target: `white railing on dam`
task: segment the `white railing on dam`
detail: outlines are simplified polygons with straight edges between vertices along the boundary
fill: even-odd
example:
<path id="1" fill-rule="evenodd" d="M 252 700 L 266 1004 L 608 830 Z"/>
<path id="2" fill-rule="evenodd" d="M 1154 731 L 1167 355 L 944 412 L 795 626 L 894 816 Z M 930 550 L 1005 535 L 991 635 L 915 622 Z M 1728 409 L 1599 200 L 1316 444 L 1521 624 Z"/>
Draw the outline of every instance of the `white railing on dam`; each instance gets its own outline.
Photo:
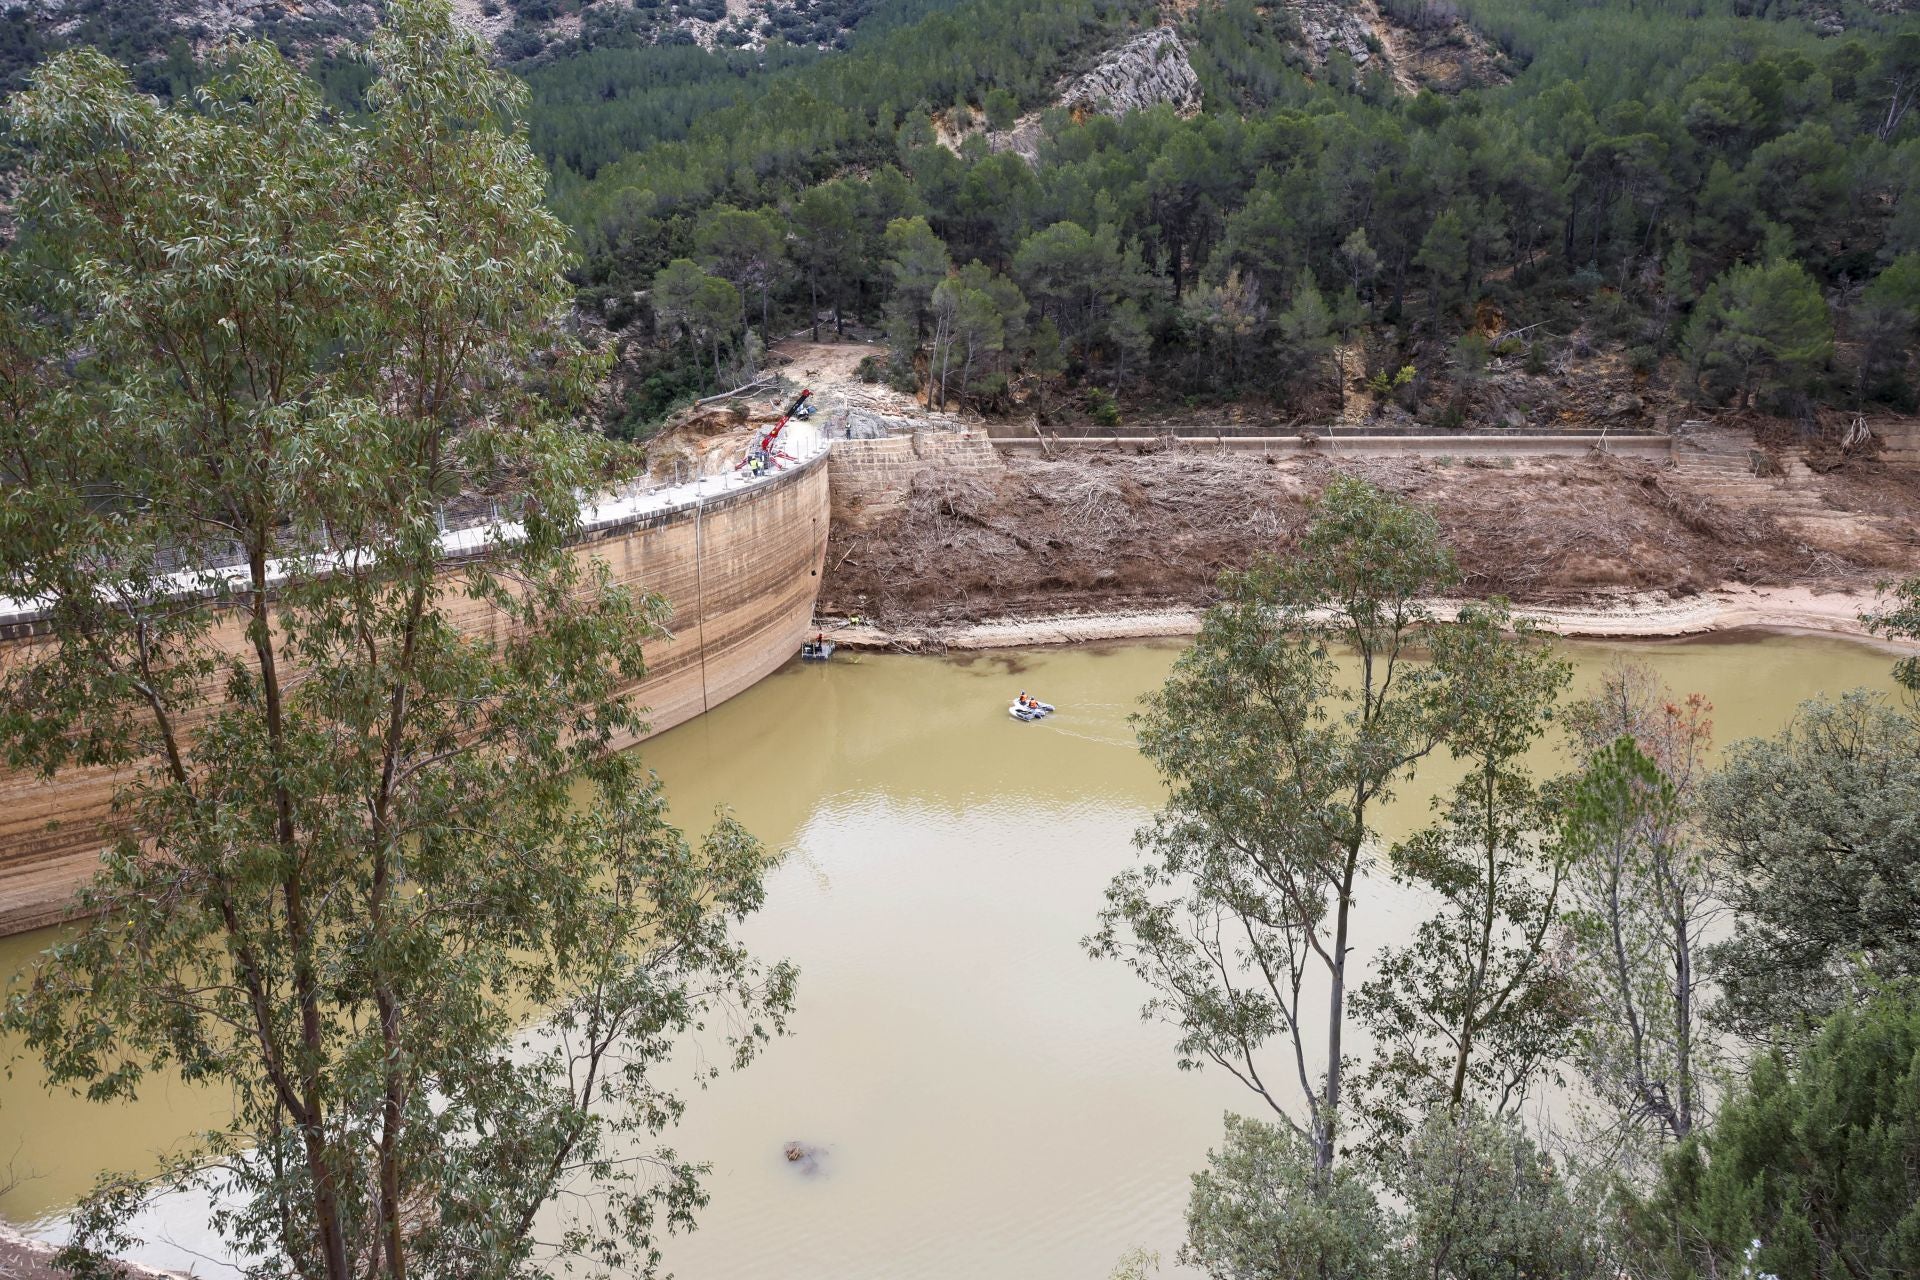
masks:
<path id="1" fill-rule="evenodd" d="M 713 499 L 773 482 L 785 472 L 822 456 L 829 447 L 821 431 L 811 422 L 795 422 L 788 425 L 780 444 L 790 461 L 777 459 L 774 467 L 758 475 L 736 468 L 668 485 L 641 481 L 581 503 L 579 533 L 590 534 L 683 510 L 692 510 Z M 151 595 L 163 598 L 213 594 L 246 582 L 248 572 L 244 554 L 236 546 L 219 553 L 193 557 L 194 562 L 159 576 Z M 500 517 L 496 504 L 463 520 L 440 514 L 439 549 L 449 560 L 476 554 L 490 545 L 516 540 L 523 530 L 518 521 Z M 307 574 L 357 565 L 360 550 L 316 547 L 305 556 L 271 559 L 266 565 L 268 585 L 282 581 L 292 572 Z M 0 596 L 0 627 L 29 625 L 47 618 L 52 601 Z"/>
<path id="2" fill-rule="evenodd" d="M 767 483 L 786 470 L 802 465 L 825 453 L 829 446 L 821 431 L 811 422 L 792 422 L 783 435 L 780 446 L 793 461 L 779 461 L 768 471 L 757 476 L 743 469 L 732 469 L 676 484 L 620 491 L 583 506 L 580 523 L 581 532 L 590 532 L 686 508 L 691 508 L 717 497 Z M 442 541 L 450 555 L 480 544 L 451 542 Z"/>

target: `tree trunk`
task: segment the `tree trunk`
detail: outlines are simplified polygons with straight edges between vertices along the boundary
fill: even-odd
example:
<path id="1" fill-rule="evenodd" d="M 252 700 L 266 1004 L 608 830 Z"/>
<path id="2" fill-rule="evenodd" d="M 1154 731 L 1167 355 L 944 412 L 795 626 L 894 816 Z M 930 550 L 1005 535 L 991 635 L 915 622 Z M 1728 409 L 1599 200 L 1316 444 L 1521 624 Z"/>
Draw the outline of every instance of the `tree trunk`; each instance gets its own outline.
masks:
<path id="1" fill-rule="evenodd" d="M 936 318 L 934 339 L 935 347 L 940 356 L 939 393 L 941 411 L 946 410 L 951 363 L 955 338 L 950 322 L 943 318 Z"/>
<path id="2" fill-rule="evenodd" d="M 1353 882 L 1361 850 L 1357 842 L 1348 851 L 1337 899 L 1335 931 L 1329 974 L 1330 979 L 1326 1083 L 1321 1122 L 1315 1135 L 1315 1164 L 1323 1192 L 1331 1186 L 1331 1172 L 1335 1154 L 1343 1078 L 1342 1045 L 1344 1021 L 1345 973 L 1347 957 Z"/>
<path id="3" fill-rule="evenodd" d="M 1489 968 L 1498 882 L 1498 841 L 1495 810 L 1495 781 L 1493 769 L 1482 767 L 1482 816 L 1486 824 L 1484 896 L 1480 928 L 1466 1008 L 1457 1047 L 1450 1093 L 1450 1105 L 1456 1112 L 1462 1104 L 1470 1059 L 1479 1022 L 1479 1001 Z"/>
<path id="4" fill-rule="evenodd" d="M 1685 1139 L 1692 1131 L 1693 1086 L 1691 1067 L 1692 1015 L 1692 967 L 1686 913 L 1676 904 L 1671 921 L 1674 934 L 1675 958 L 1675 1035 L 1677 1104 L 1675 1109 L 1674 1126 L 1676 1139 Z"/>
<path id="5" fill-rule="evenodd" d="M 323 1050 L 318 1000 L 318 979 L 311 960 L 291 797 L 283 784 L 275 788 L 276 840 L 285 851 L 291 866 L 281 884 L 295 992 L 301 1015 L 302 1066 L 302 1113 L 298 1121 L 313 1188 L 315 1223 L 330 1280 L 349 1280 L 348 1260 L 337 1190 L 326 1144 L 323 1106 L 318 1072 Z M 285 738 L 283 703 L 268 607 L 266 560 L 272 520 L 266 513 L 250 513 L 256 526 L 248 546 L 250 587 L 248 634 L 258 666 L 270 753 L 278 769 Z M 270 1024 L 261 1024 L 261 1035 L 271 1035 Z"/>

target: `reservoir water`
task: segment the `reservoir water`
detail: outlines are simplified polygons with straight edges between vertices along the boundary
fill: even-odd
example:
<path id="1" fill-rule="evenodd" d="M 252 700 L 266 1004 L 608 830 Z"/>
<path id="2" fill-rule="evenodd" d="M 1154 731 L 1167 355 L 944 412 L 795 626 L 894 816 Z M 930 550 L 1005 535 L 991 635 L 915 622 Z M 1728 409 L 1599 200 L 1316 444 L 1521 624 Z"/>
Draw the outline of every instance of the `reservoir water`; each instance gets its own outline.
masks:
<path id="1" fill-rule="evenodd" d="M 976 1280 L 981 1276 L 1100 1277 L 1132 1246 L 1161 1250 L 1171 1275 L 1189 1176 L 1218 1136 L 1222 1111 L 1244 1105 L 1237 1085 L 1218 1073 L 1177 1071 L 1168 1030 L 1138 1020 L 1144 989 L 1117 964 L 1091 962 L 1082 950 L 1109 877 L 1132 860 L 1131 836 L 1159 801 L 1159 783 L 1134 748 L 1126 717 L 1165 674 L 1180 646 L 1160 644 L 1011 652 L 956 658 L 843 655 L 825 666 L 791 666 L 736 699 L 640 748 L 668 785 L 677 821 L 698 830 L 724 802 L 785 859 L 772 874 L 768 906 L 746 931 L 759 954 L 792 958 L 802 971 L 794 1031 L 748 1068 L 691 1097 L 686 1119 L 667 1139 L 680 1153 L 713 1164 L 700 1231 L 667 1244 L 667 1264 L 685 1280 Z M 0 1082 L 0 1168 L 11 1159 L 13 1186 L 0 1199 L 6 1218 L 57 1232 L 58 1217 L 103 1169 L 138 1169 L 220 1111 L 220 1094 L 156 1085 L 136 1104 L 102 1108 L 44 1090 L 30 1062 Z M 1646 661 L 1679 693 L 1702 692 L 1714 703 L 1717 742 L 1777 731 L 1803 699 L 1863 686 L 1890 691 L 1891 656 L 1861 644 L 1795 636 L 1757 635 L 1703 642 L 1563 645 L 1583 689 L 1617 659 Z M 180 1203 L 159 1213 L 145 1258 L 209 1271 L 197 1207 Z M 1421 917 L 1422 903 L 1380 882 L 1360 910 L 1363 946 L 1397 938 Z M 1405 788 L 1388 822 L 1396 834 L 1417 825 L 1452 770 L 1442 760 Z M 1005 706 L 1022 687 L 1062 707 L 1060 715 L 1030 726 L 1009 719 Z M 0 942 L 0 970 L 15 972 L 47 941 L 43 934 Z M 782 1158 L 788 1140 L 824 1149 L 810 1173 Z"/>

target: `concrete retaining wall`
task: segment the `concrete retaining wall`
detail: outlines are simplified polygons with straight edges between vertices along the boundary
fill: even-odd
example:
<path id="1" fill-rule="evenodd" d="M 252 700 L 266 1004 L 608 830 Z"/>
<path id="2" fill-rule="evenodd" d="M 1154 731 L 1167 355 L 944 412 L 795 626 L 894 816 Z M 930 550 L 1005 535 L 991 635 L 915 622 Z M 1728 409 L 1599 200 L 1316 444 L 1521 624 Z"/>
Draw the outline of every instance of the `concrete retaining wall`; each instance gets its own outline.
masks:
<path id="1" fill-rule="evenodd" d="M 577 554 L 603 558 L 617 582 L 662 595 L 672 604 L 671 637 L 646 645 L 647 675 L 630 689 L 631 697 L 650 711 L 650 733 L 679 724 L 754 684 L 794 656 L 813 617 L 829 526 L 827 458 L 817 453 L 793 469 L 746 485 L 724 477 L 601 513 L 581 540 Z M 49 781 L 0 769 L 0 935 L 55 924 L 67 914 L 74 892 L 92 876 L 107 826 L 111 797 L 124 778 L 106 770 L 67 770 Z M 33 648 L 58 642 L 44 626 L 15 621 L 0 642 L 0 661 L 31 660 Z M 458 596 L 447 609 L 469 633 L 492 634 L 502 623 L 497 612 Z M 243 647 L 242 619 L 236 611 L 216 632 L 216 640 L 238 652 Z"/>
<path id="2" fill-rule="evenodd" d="M 1616 455 L 1662 461 L 1672 456 L 1671 436 L 1533 435 L 1516 434 L 1499 436 L 1349 436 L 1321 439 L 1310 443 L 1295 436 L 1180 436 L 1173 447 L 1276 455 L 1473 457 L 1479 456 L 1581 456 L 1598 447 Z M 1162 447 L 1158 443 L 1134 437 L 1062 437 L 1045 441 L 1033 437 L 992 439 L 993 448 L 1009 452 L 1039 452 L 1061 449 L 1118 448 L 1133 450 Z"/>
<path id="3" fill-rule="evenodd" d="M 1872 419 L 1867 424 L 1881 442 L 1881 459 L 1893 464 L 1910 467 L 1920 467 L 1920 422 L 1909 419 Z"/>
<path id="4" fill-rule="evenodd" d="M 945 473 L 996 472 L 1002 469 L 991 441 L 977 431 L 922 430 L 908 434 L 863 440 L 833 440 L 830 467 L 834 519 L 855 526 L 900 508 L 917 474 L 933 466 Z"/>

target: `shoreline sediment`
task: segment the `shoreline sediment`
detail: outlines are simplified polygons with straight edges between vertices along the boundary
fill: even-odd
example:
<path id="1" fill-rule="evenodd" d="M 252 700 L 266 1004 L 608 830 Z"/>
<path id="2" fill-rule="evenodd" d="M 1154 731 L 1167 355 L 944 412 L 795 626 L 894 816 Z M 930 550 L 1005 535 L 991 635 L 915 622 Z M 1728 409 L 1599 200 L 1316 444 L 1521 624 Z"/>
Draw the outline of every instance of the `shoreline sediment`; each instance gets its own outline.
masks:
<path id="1" fill-rule="evenodd" d="M 1569 639 L 1672 639 L 1754 630 L 1826 635 L 1864 642 L 1898 652 L 1920 651 L 1920 646 L 1875 637 L 1860 618 L 1881 600 L 1876 592 L 1728 584 L 1694 596 L 1670 597 L 1663 594 L 1635 594 L 1585 606 L 1513 605 L 1513 612 L 1545 631 Z M 1164 610 L 1070 613 L 891 628 L 872 623 L 850 625 L 838 620 L 818 620 L 815 625 L 837 643 L 852 649 L 916 652 L 990 649 L 1186 637 L 1198 632 L 1203 610 L 1170 606 Z M 1449 599 L 1430 602 L 1438 617 L 1450 617 L 1466 601 Z"/>

